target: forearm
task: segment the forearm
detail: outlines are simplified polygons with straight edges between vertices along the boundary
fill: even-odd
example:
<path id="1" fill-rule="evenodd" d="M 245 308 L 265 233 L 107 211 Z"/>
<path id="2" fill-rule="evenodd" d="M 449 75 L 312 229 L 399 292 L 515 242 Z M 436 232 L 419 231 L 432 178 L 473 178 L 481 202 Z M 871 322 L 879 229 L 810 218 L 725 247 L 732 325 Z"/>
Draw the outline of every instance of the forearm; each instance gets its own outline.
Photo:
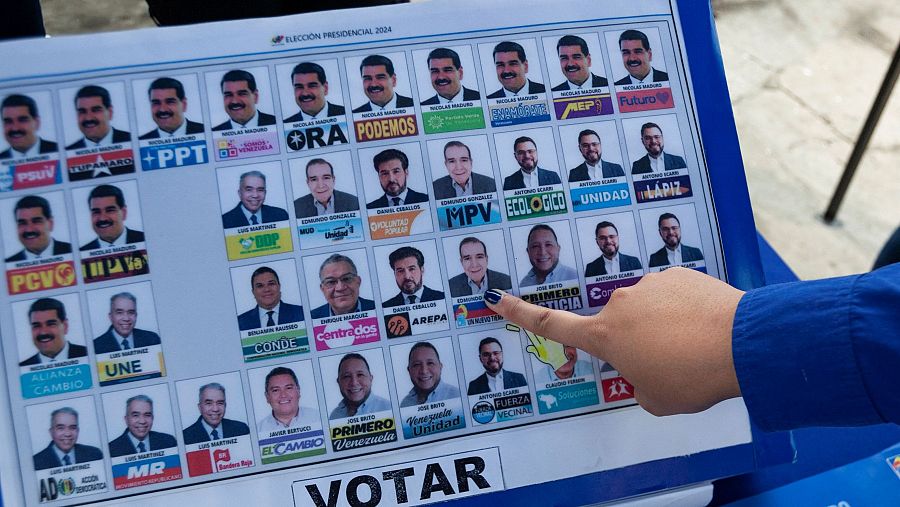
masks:
<path id="1" fill-rule="evenodd" d="M 892 381 L 900 364 L 900 264 L 867 274 L 840 278 L 774 285 L 750 291 L 740 301 L 735 316 L 732 341 L 733 358 L 743 397 L 753 420 L 764 430 L 777 430 L 808 426 L 862 425 L 887 421 L 900 422 L 900 392 Z"/>

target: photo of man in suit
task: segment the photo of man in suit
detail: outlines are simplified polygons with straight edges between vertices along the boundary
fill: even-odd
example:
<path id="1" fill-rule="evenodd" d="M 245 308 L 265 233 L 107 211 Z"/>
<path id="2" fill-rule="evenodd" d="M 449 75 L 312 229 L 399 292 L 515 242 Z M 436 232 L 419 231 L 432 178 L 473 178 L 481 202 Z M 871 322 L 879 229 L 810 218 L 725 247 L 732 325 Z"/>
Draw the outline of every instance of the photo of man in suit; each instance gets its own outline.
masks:
<path id="1" fill-rule="evenodd" d="M 238 316 L 239 329 L 242 331 L 296 322 L 303 320 L 303 311 L 302 306 L 288 303 L 282 301 L 280 280 L 276 271 L 267 266 L 261 266 L 254 271 L 251 276 L 251 290 L 257 303 L 255 307 Z"/>
<path id="2" fill-rule="evenodd" d="M 535 285 L 540 285 L 579 278 L 576 271 L 570 267 L 560 263 L 559 256 L 561 249 L 555 230 L 547 224 L 537 224 L 531 228 L 527 237 L 527 254 L 532 267 L 520 281 L 519 285 L 523 287 Z"/>
<path id="3" fill-rule="evenodd" d="M 312 121 L 345 114 L 345 108 L 340 105 L 331 103 L 326 100 L 328 93 L 328 84 L 324 68 L 317 63 L 309 62 L 301 62 L 294 67 L 291 74 L 291 78 L 294 92 L 295 102 L 300 107 L 297 113 L 285 119 L 284 123 L 303 122 Z"/>
<path id="4" fill-rule="evenodd" d="M 565 35 L 559 39 L 556 47 L 561 70 L 567 80 L 553 87 L 551 91 L 577 90 L 608 86 L 608 82 L 606 78 L 594 74 L 590 71 L 591 63 L 591 57 L 587 43 L 583 38 L 572 35 Z"/>
<path id="5" fill-rule="evenodd" d="M 369 101 L 351 112 L 358 113 L 374 111 L 382 111 L 413 106 L 413 100 L 409 97 L 402 96 L 394 92 L 397 82 L 393 62 L 387 57 L 380 55 L 369 55 L 363 59 L 360 65 L 360 72 L 362 79 L 363 90 Z"/>
<path id="6" fill-rule="evenodd" d="M 227 229 L 289 220 L 288 215 L 284 209 L 264 204 L 267 190 L 265 173 L 255 170 L 251 170 L 240 175 L 238 192 L 239 202 L 234 208 L 222 215 L 223 227 Z"/>
<path id="7" fill-rule="evenodd" d="M 51 443 L 45 448 L 33 456 L 34 466 L 35 471 L 90 462 L 103 459 L 103 455 L 100 449 L 92 446 L 77 443 L 79 432 L 79 416 L 77 411 L 70 407 L 60 407 L 51 412 L 49 433 L 51 437 Z"/>
<path id="8" fill-rule="evenodd" d="M 400 402 L 401 408 L 436 402 L 460 397 L 460 392 L 457 386 L 442 380 L 441 374 L 443 367 L 438 351 L 431 342 L 417 342 L 411 348 L 408 355 L 407 371 L 413 387 Z"/>
<path id="9" fill-rule="evenodd" d="M 318 426 L 320 422 L 318 410 L 300 404 L 302 392 L 296 373 L 290 368 L 279 366 L 268 372 L 265 379 L 265 400 L 272 410 L 256 424 L 259 436 L 267 436 L 272 432 L 292 428 L 308 426 Z"/>
<path id="10" fill-rule="evenodd" d="M 225 73 L 221 79 L 220 86 L 223 96 L 224 109 L 230 119 L 212 128 L 213 131 L 219 131 L 275 125 L 275 116 L 257 110 L 259 95 L 255 77 L 250 72 L 243 70 L 232 70 Z"/>
<path id="11" fill-rule="evenodd" d="M 424 271 L 424 254 L 419 250 L 410 246 L 403 246 L 390 253 L 388 260 L 393 271 L 395 280 L 400 291 L 397 295 L 382 303 L 385 308 L 403 305 L 408 305 L 423 302 L 443 300 L 445 295 L 442 291 L 431 289 L 423 284 Z"/>
<path id="12" fill-rule="evenodd" d="M 585 277 L 613 274 L 641 269 L 641 263 L 639 259 L 619 252 L 619 239 L 617 227 L 609 221 L 600 221 L 595 228 L 595 241 L 603 254 L 586 265 Z"/>
<path id="13" fill-rule="evenodd" d="M 448 175 L 439 178 L 433 182 L 433 186 L 436 199 L 447 199 L 457 197 L 496 192 L 496 186 L 493 178 L 472 171 L 473 161 L 469 147 L 460 141 L 449 141 L 443 148 L 444 162 Z"/>
<path id="14" fill-rule="evenodd" d="M 305 218 L 359 210 L 359 201 L 354 195 L 335 189 L 336 178 L 332 164 L 323 158 L 315 158 L 307 162 L 305 170 L 306 180 L 310 193 L 299 198 L 294 201 L 295 214 L 297 218 Z"/>
<path id="15" fill-rule="evenodd" d="M 322 264 L 319 270 L 320 288 L 326 300 L 325 304 L 316 308 L 311 311 L 311 318 L 324 318 L 332 316 L 367 311 L 375 309 L 374 301 L 359 296 L 359 291 L 362 281 L 355 264 L 351 258 L 341 254 L 332 254 Z"/>
<path id="16" fill-rule="evenodd" d="M 130 133 L 113 128 L 110 123 L 113 116 L 113 107 L 108 90 L 100 86 L 90 85 L 80 88 L 76 93 L 74 101 L 77 115 L 77 124 L 84 137 L 65 148 L 69 150 L 85 148 L 91 148 L 128 142 L 132 139 Z"/>
<path id="17" fill-rule="evenodd" d="M 557 184 L 561 183 L 559 176 L 556 172 L 538 167 L 538 151 L 535 143 L 530 137 L 522 136 L 516 139 L 514 143 L 514 155 L 519 166 L 518 170 L 504 179 L 503 191 L 529 188 L 533 189 L 542 186 Z"/>
<path id="18" fill-rule="evenodd" d="M 87 350 L 85 346 L 69 342 L 66 338 L 69 328 L 69 323 L 64 305 L 61 301 L 51 298 L 39 298 L 30 305 L 28 313 L 33 344 L 38 352 L 18 364 L 21 367 L 42 364 L 50 364 L 71 359 L 75 359 L 87 356 Z"/>
<path id="19" fill-rule="evenodd" d="M 145 241 L 144 232 L 137 230 L 133 230 L 125 227 L 125 222 L 128 210 L 122 190 L 116 186 L 103 184 L 98 186 L 91 190 L 88 200 L 93 230 L 97 234 L 97 238 L 80 247 L 80 251 L 87 251 L 102 248 L 108 248 Z"/>
<path id="20" fill-rule="evenodd" d="M 541 83 L 527 79 L 528 69 L 528 63 L 524 48 L 518 42 L 504 41 L 496 45 L 493 51 L 493 56 L 497 77 L 501 85 L 500 89 L 488 95 L 487 98 L 493 99 L 522 96 L 545 92 L 545 86 Z"/>
<path id="21" fill-rule="evenodd" d="M 686 168 L 686 163 L 682 157 L 664 152 L 664 141 L 663 134 L 660 127 L 656 124 L 651 122 L 647 122 L 641 126 L 641 140 L 647 154 L 634 162 L 632 166 L 632 174 L 637 174 L 660 173 L 665 171 Z"/>
<path id="22" fill-rule="evenodd" d="M 203 385 L 199 389 L 198 409 L 201 414 L 195 422 L 183 430 L 183 438 L 186 445 L 228 438 L 237 437 L 249 434 L 249 427 L 243 422 L 225 418 L 226 408 L 226 392 L 224 386 L 215 382 Z"/>
<path id="23" fill-rule="evenodd" d="M 126 429 L 120 436 L 109 442 L 110 457 L 119 457 L 138 453 L 142 453 L 176 447 L 177 443 L 174 436 L 160 432 L 152 431 L 154 418 L 153 409 L 153 401 L 148 395 L 140 394 L 128 398 L 126 402 L 126 412 L 124 418 Z"/>
<path id="24" fill-rule="evenodd" d="M 486 337 L 480 341 L 478 349 L 479 353 L 479 359 L 485 372 L 473 380 L 469 382 L 467 394 L 471 396 L 491 392 L 498 392 L 508 389 L 527 386 L 527 382 L 523 374 L 515 372 L 504 370 L 503 347 L 498 339 L 491 337 Z"/>
<path id="25" fill-rule="evenodd" d="M 0 159 L 17 159 L 37 156 L 43 154 L 56 152 L 58 148 L 57 143 L 40 138 L 37 133 L 40 129 L 41 122 L 36 101 L 30 97 L 18 94 L 13 94 L 4 98 L 0 105 L 0 116 L 2 116 L 4 137 L 10 147 L 0 153 Z"/>
<path id="26" fill-rule="evenodd" d="M 399 150 L 391 148 L 380 152 L 373 157 L 373 165 L 378 176 L 380 185 L 384 192 L 382 196 L 375 200 L 367 203 L 367 209 L 374 209 L 401 206 L 411 204 L 428 202 L 427 194 L 418 192 L 407 187 L 409 160 L 406 154 Z"/>
<path id="27" fill-rule="evenodd" d="M 647 37 L 642 31 L 628 29 L 619 36 L 619 43 L 623 64 L 629 75 L 615 82 L 614 85 L 625 85 L 669 81 L 667 73 L 651 67 L 652 57 L 652 50 Z"/>
<path id="28" fill-rule="evenodd" d="M 601 140 L 598 134 L 594 130 L 586 129 L 579 132 L 578 141 L 579 150 L 584 160 L 582 163 L 569 171 L 568 182 L 591 181 L 597 181 L 608 178 L 620 177 L 625 175 L 623 168 L 618 164 L 602 160 L 602 149 Z"/>
<path id="29" fill-rule="evenodd" d="M 370 370 L 369 363 L 363 355 L 356 353 L 349 353 L 342 357 L 339 363 L 337 381 L 342 398 L 341 403 L 329 414 L 329 419 L 335 419 L 370 414 L 391 409 L 391 401 L 371 393 L 372 383 L 375 377 Z"/>
<path id="30" fill-rule="evenodd" d="M 13 210 L 17 229 L 17 236 L 24 249 L 5 259 L 6 263 L 29 260 L 33 260 L 71 253 L 71 245 L 66 242 L 55 240 L 52 236 L 54 221 L 50 204 L 44 197 L 33 195 L 26 195 L 17 201 Z"/>
<path id="31" fill-rule="evenodd" d="M 432 86 L 436 92 L 434 96 L 422 102 L 421 105 L 433 105 L 480 100 L 480 92 L 463 87 L 461 83 L 464 72 L 459 55 L 456 51 L 446 48 L 436 48 L 429 53 L 427 60 Z"/>
<path id="32" fill-rule="evenodd" d="M 660 236 L 664 243 L 664 247 L 650 255 L 649 266 L 654 267 L 673 265 L 703 260 L 704 258 L 702 252 L 699 248 L 681 244 L 681 233 L 680 222 L 674 214 L 670 213 L 662 213 L 658 220 L 658 231 Z"/>
<path id="33" fill-rule="evenodd" d="M 93 340 L 94 353 L 99 354 L 157 345 L 161 343 L 159 335 L 151 331 L 139 329 L 135 327 L 137 319 L 136 297 L 128 292 L 120 292 L 110 297 L 110 310 L 108 316 L 111 324 L 108 330 Z"/>
<path id="34" fill-rule="evenodd" d="M 205 131 L 203 124 L 189 120 L 184 115 L 187 110 L 188 104 L 183 84 L 174 78 L 160 77 L 151 82 L 148 89 L 148 94 L 152 119 L 157 124 L 157 128 L 139 136 L 139 140 L 180 137 L 193 134 L 201 134 Z"/>
<path id="35" fill-rule="evenodd" d="M 459 243 L 459 258 L 463 272 L 449 279 L 449 286 L 452 297 L 459 297 L 483 294 L 489 289 L 511 290 L 511 278 L 507 274 L 488 269 L 489 260 L 485 244 L 480 239 L 473 237 L 465 237 Z"/>

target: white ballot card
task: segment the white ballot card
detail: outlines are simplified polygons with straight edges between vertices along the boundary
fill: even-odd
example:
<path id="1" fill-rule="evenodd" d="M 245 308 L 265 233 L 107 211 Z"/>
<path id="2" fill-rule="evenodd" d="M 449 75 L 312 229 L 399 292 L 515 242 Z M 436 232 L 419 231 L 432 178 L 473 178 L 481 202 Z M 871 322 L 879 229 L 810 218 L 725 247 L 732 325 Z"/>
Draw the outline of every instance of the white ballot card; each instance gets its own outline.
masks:
<path id="1" fill-rule="evenodd" d="M 676 264 L 725 279 L 725 258 L 675 5 L 663 0 L 623 3 L 464 0 L 420 3 L 276 18 L 2 43 L 0 102 L 43 119 L 38 130 L 0 141 L 0 249 L 4 254 L 0 317 L 5 386 L 0 386 L 0 479 L 8 505 L 74 504 L 85 500 L 123 504 L 211 503 L 301 505 L 371 505 L 376 496 L 416 505 L 478 494 L 499 495 L 536 484 L 633 467 L 653 475 L 657 461 L 746 446 L 751 434 L 742 402 L 732 401 L 700 414 L 658 419 L 638 408 L 628 381 L 602 359 L 518 329 L 485 306 L 483 292 L 499 288 L 540 305 L 587 315 L 603 309 L 613 291 Z M 623 48 L 647 43 L 653 57 L 631 66 Z M 46 431 L 62 406 L 68 440 Z M 731 453 L 732 469 L 748 470 L 744 453 Z M 24 465 L 42 460 L 53 465 L 51 475 Z M 64 457 L 86 465 L 68 476 Z M 719 470 L 704 470 L 701 481 L 718 477 Z"/>

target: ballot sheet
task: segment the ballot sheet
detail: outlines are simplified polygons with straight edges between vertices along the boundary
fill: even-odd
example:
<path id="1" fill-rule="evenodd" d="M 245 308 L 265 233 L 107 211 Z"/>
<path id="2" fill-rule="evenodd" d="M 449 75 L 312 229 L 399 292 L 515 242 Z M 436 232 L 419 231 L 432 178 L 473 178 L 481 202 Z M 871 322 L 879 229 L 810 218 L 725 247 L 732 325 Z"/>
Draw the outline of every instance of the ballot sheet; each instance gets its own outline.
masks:
<path id="1" fill-rule="evenodd" d="M 465 0 L 6 43 L 0 77 L 3 138 L 0 142 L 0 325 L 4 374 L 0 436 L 2 494 L 8 505 L 110 503 L 156 505 L 184 502 L 283 505 L 420 505 L 448 500 L 503 501 L 503 494 L 594 474 L 610 486 L 584 489 L 583 502 L 609 500 L 707 480 L 752 469 L 749 422 L 740 399 L 691 416 L 657 419 L 636 406 L 632 385 L 610 363 L 511 325 L 484 305 L 483 292 L 498 288 L 547 307 L 589 315 L 601 310 L 616 289 L 636 284 L 644 275 L 681 265 L 725 280 L 744 268 L 727 263 L 717 202 L 712 179 L 731 170 L 708 163 L 698 116 L 678 5 L 666 1 L 618 2 L 506 0 L 488 3 Z"/>

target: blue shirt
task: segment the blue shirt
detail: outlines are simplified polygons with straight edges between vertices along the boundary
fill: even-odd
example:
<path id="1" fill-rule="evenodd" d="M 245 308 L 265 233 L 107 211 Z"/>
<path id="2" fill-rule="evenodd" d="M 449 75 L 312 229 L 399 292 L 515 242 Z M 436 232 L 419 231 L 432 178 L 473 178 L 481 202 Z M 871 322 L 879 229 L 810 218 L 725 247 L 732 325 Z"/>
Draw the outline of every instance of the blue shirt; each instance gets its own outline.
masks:
<path id="1" fill-rule="evenodd" d="M 900 370 L 900 264 L 894 264 L 866 274 L 837 278 L 771 285 L 747 292 L 739 303 L 734 320 L 732 344 L 735 368 L 744 399 L 752 420 L 764 430 L 771 431 L 810 426 L 866 425 L 887 422 L 900 423 L 900 391 L 897 387 L 897 375 Z"/>

